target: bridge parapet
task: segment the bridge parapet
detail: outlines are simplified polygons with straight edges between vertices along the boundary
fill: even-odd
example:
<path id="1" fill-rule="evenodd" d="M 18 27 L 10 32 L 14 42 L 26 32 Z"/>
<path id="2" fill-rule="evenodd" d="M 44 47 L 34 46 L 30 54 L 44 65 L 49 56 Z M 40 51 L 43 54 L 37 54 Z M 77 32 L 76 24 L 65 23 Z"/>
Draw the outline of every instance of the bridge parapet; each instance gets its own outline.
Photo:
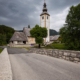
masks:
<path id="1" fill-rule="evenodd" d="M 57 58 L 63 59 L 69 61 L 76 62 L 80 62 L 80 51 L 75 51 L 69 50 L 65 50 L 51 49 L 44 49 L 34 48 L 30 48 L 29 51 L 31 53 L 35 53 L 39 54 L 46 55 Z"/>

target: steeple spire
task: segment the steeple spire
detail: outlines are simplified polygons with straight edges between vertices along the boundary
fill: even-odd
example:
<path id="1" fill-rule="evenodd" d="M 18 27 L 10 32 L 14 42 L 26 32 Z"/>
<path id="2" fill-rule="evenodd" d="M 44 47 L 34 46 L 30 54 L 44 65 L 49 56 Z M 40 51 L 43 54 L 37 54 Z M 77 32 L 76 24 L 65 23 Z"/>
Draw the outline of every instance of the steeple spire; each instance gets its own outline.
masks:
<path id="1" fill-rule="evenodd" d="M 44 0 L 43 11 L 43 12 L 47 12 L 47 10 L 45 0 Z"/>
<path id="2" fill-rule="evenodd" d="M 44 0 L 44 2 L 45 4 L 45 0 Z"/>
<path id="3" fill-rule="evenodd" d="M 47 6 L 45 0 L 44 1 L 43 7 L 41 15 L 44 14 L 46 14 L 50 16 L 47 11 L 47 7 L 45 6 Z"/>

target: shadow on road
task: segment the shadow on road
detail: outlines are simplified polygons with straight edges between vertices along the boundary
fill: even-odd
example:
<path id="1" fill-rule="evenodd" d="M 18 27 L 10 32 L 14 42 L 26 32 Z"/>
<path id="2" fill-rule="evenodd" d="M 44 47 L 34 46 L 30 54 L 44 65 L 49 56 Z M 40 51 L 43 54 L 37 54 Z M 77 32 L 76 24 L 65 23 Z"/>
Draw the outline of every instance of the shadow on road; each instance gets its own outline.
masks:
<path id="1" fill-rule="evenodd" d="M 24 49 L 18 48 L 11 48 L 7 47 L 7 50 L 9 54 L 17 54 L 28 53 L 28 51 Z"/>

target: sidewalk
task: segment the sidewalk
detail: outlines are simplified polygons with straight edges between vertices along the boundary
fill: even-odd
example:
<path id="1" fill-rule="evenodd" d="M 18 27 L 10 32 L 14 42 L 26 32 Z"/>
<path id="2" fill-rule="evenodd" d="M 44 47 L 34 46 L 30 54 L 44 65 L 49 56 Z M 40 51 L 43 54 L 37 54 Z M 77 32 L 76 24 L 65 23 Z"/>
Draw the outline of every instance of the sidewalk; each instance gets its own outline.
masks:
<path id="1" fill-rule="evenodd" d="M 5 48 L 0 55 L 0 80 L 12 80 L 12 74 L 10 62 L 7 50 L 7 48 Z"/>

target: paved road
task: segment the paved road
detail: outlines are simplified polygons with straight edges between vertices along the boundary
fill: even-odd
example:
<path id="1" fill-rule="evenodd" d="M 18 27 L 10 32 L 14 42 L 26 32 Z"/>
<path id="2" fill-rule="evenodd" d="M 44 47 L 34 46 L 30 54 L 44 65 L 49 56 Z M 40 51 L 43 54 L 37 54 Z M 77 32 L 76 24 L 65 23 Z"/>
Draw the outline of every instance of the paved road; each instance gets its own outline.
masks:
<path id="1" fill-rule="evenodd" d="M 67 61 L 55 58 L 43 55 L 32 53 L 27 53 L 27 51 L 23 49 L 12 48 L 8 48 L 8 50 L 10 58 L 12 69 L 13 76 L 13 80 L 80 80 L 80 64 L 78 64 Z"/>

